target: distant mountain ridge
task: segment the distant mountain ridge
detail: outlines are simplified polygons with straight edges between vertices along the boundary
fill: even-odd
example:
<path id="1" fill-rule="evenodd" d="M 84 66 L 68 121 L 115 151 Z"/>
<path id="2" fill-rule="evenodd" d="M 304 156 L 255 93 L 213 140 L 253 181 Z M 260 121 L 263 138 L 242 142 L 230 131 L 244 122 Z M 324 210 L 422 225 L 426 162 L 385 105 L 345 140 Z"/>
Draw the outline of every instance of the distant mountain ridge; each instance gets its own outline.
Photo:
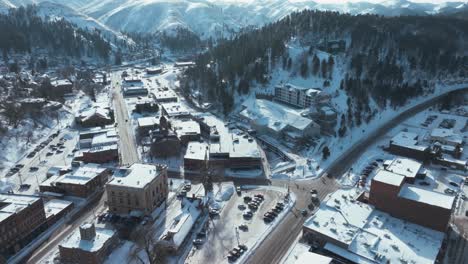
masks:
<path id="1" fill-rule="evenodd" d="M 387 16 L 412 15 L 433 15 L 437 14 L 448 15 L 465 14 L 468 10 L 468 5 L 467 1 L 449 2 L 440 4 L 424 3 L 416 3 L 405 0 L 389 0 L 378 3 L 361 2 L 332 4 L 317 3 L 313 1 L 261 0 L 234 1 L 230 0 L 0 0 L 0 11 L 28 4 L 37 4 L 42 10 L 42 15 L 53 17 L 62 16 L 81 27 L 95 27 L 105 32 L 110 32 L 118 37 L 119 31 L 128 31 L 149 33 L 162 32 L 176 32 L 176 28 L 184 28 L 195 33 L 203 38 L 213 37 L 217 38 L 237 32 L 248 26 L 261 26 L 267 23 L 276 21 L 295 11 L 306 9 L 312 9 L 338 11 L 342 13 L 359 14 L 369 13 Z"/>

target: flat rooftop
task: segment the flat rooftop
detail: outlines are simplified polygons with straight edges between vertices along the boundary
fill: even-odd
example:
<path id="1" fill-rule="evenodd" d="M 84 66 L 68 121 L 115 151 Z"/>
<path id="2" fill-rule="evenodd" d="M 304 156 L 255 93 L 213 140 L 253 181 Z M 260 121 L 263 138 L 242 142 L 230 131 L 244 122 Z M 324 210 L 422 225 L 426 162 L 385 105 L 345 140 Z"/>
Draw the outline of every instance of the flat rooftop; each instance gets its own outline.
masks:
<path id="1" fill-rule="evenodd" d="M 78 248 L 84 251 L 90 252 L 94 252 L 100 250 L 105 244 L 109 240 L 116 234 L 113 230 L 101 228 L 96 228 L 96 235 L 93 240 L 82 240 L 81 237 L 79 227 L 74 232 L 63 241 L 60 246 L 67 248 Z"/>
<path id="2" fill-rule="evenodd" d="M 153 92 L 152 93 L 153 95 L 156 100 L 173 99 L 175 100 L 173 101 L 177 101 L 177 97 L 178 98 L 176 94 L 173 90 L 169 89 L 166 89 L 160 88 Z"/>
<path id="3" fill-rule="evenodd" d="M 299 256 L 295 262 L 295 264 L 328 264 L 332 263 L 332 258 L 315 253 L 311 252 L 304 252 Z"/>
<path id="4" fill-rule="evenodd" d="M 21 211 L 40 199 L 42 199 L 38 196 L 28 195 L 10 194 L 6 194 L 0 193 L 0 222 L 4 220 L 12 215 Z"/>
<path id="5" fill-rule="evenodd" d="M 251 102 L 249 102 L 243 105 L 247 108 L 240 113 L 240 115 L 260 125 L 265 126 L 274 131 L 280 132 L 281 131 L 288 126 L 292 127 L 298 130 L 302 130 L 314 123 L 311 119 L 307 118 L 301 116 L 299 111 L 283 105 L 273 102 L 266 100 L 258 99 Z"/>
<path id="6" fill-rule="evenodd" d="M 454 196 L 444 194 L 424 189 L 416 187 L 411 185 L 405 184 L 400 191 L 399 197 L 430 205 L 447 209 L 451 210 L 453 206 L 455 198 Z"/>
<path id="7" fill-rule="evenodd" d="M 190 115 L 190 113 L 188 109 L 184 106 L 181 104 L 177 102 L 172 102 L 168 103 L 165 103 L 161 104 L 162 107 L 170 117 L 185 115 Z"/>
<path id="8" fill-rule="evenodd" d="M 326 201 L 322 202 L 317 212 L 305 222 L 304 227 L 345 244 L 344 248 L 330 242 L 326 244 L 326 249 L 346 258 L 358 263 L 377 263 L 381 264 L 394 263 L 412 263 L 433 264 L 441 247 L 444 237 L 443 233 L 392 217 L 388 214 L 378 210 L 371 206 L 352 199 L 357 193 L 356 189 L 350 190 L 340 190 L 327 196 Z"/>
<path id="9" fill-rule="evenodd" d="M 47 218 L 48 218 L 59 213 L 69 207 L 73 205 L 73 202 L 65 200 L 53 199 L 45 203 L 44 202 L 44 206 L 46 217 Z"/>
<path id="10" fill-rule="evenodd" d="M 368 218 L 374 209 L 373 206 L 367 204 L 356 202 L 355 198 L 359 193 L 356 191 L 339 190 L 334 193 L 327 196 L 328 199 L 321 204 L 318 212 L 304 222 L 304 227 L 322 234 L 348 245 L 352 242 L 355 235 L 358 230 L 366 225 Z"/>
<path id="11" fill-rule="evenodd" d="M 98 164 L 89 163 L 81 166 L 77 169 L 73 171 L 60 176 L 59 175 L 53 176 L 44 181 L 39 185 L 45 186 L 54 184 L 58 182 L 68 184 L 84 185 L 98 176 L 102 173 L 108 169 L 102 167 Z"/>
<path id="12" fill-rule="evenodd" d="M 418 142 L 416 138 L 418 137 L 418 134 L 410 132 L 401 131 L 390 140 L 394 143 L 392 144 L 403 146 L 413 146 L 418 144 Z"/>
<path id="13" fill-rule="evenodd" d="M 219 142 L 210 142 L 209 147 L 210 153 L 211 155 L 224 154 L 228 154 L 230 158 L 240 158 L 244 157 L 249 158 L 260 158 L 260 151 L 258 147 L 257 142 L 252 138 L 240 130 L 236 129 L 230 129 L 225 122 L 212 114 L 208 113 L 204 113 L 196 116 L 203 123 L 207 126 L 211 128 L 212 131 L 216 131 L 220 137 Z M 204 149 L 203 151 L 203 158 L 204 156 Z"/>
<path id="14" fill-rule="evenodd" d="M 401 158 L 399 157 L 394 159 L 386 169 L 388 171 L 404 176 L 408 178 L 414 178 L 417 174 L 420 169 L 421 169 L 422 165 L 421 163 L 415 160 L 407 158 Z"/>
<path id="15" fill-rule="evenodd" d="M 128 168 L 121 169 L 122 173 L 114 174 L 114 178 L 106 185 L 115 186 L 121 186 L 133 188 L 143 188 L 152 181 L 160 175 L 162 170 L 155 165 L 135 163 Z"/>
<path id="16" fill-rule="evenodd" d="M 375 176 L 374 175 L 373 180 L 385 183 L 391 185 L 397 186 L 401 186 L 405 178 L 404 176 L 397 174 L 384 170 L 379 170 Z"/>
<path id="17" fill-rule="evenodd" d="M 189 119 L 186 119 L 182 120 L 171 120 L 171 123 L 172 127 L 175 131 L 175 132 L 178 136 L 193 135 L 198 135 L 202 132 L 201 131 L 199 123 L 193 120 Z"/>
<path id="18" fill-rule="evenodd" d="M 141 117 L 143 118 L 138 118 L 137 121 L 139 127 L 151 127 L 159 124 L 159 120 L 155 117 Z"/>
<path id="19" fill-rule="evenodd" d="M 184 157 L 185 159 L 200 160 L 204 160 L 205 158 L 206 152 L 208 148 L 208 144 L 204 142 L 192 141 L 188 143 L 186 151 Z"/>

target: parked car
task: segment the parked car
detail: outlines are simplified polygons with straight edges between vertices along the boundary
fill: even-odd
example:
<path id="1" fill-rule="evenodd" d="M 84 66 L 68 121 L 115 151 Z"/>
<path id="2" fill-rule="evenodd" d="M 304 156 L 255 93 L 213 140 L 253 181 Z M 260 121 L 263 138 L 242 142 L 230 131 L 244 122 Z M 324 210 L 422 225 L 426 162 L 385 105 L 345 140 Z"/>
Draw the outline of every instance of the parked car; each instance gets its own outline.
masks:
<path id="1" fill-rule="evenodd" d="M 257 197 L 262 199 L 263 201 L 264 199 L 264 195 L 262 194 L 255 194 L 254 197 Z"/>
<path id="2" fill-rule="evenodd" d="M 240 195 L 241 195 L 241 187 L 239 186 L 237 186 L 236 189 L 237 194 Z"/>
<path id="3" fill-rule="evenodd" d="M 238 228 L 243 231 L 248 231 L 248 226 L 245 224 L 241 224 L 241 226 L 240 224 Z"/>
<path id="4" fill-rule="evenodd" d="M 449 184 L 453 186 L 458 188 L 459 186 L 460 185 L 454 182 L 450 181 Z"/>
<path id="5" fill-rule="evenodd" d="M 419 182 L 419 185 L 424 186 L 428 186 L 431 184 L 425 181 L 421 181 L 423 182 Z"/>
<path id="6" fill-rule="evenodd" d="M 269 223 L 273 221 L 274 219 L 271 217 L 264 216 L 263 220 L 264 220 L 265 223 Z"/>
<path id="7" fill-rule="evenodd" d="M 30 172 L 34 172 L 39 170 L 39 168 L 35 166 L 33 166 L 29 168 Z"/>
<path id="8" fill-rule="evenodd" d="M 203 231 L 198 232 L 197 234 L 197 238 L 202 238 L 206 237 L 206 232 L 202 230 Z"/>
<path id="9" fill-rule="evenodd" d="M 203 244 L 203 240 L 201 239 L 194 239 L 193 242 L 194 245 L 202 245 Z"/>
<path id="10" fill-rule="evenodd" d="M 249 203 L 248 208 L 249 206 L 249 209 L 253 210 L 257 210 L 258 208 L 258 206 L 257 205 L 253 203 Z"/>
<path id="11" fill-rule="evenodd" d="M 250 196 L 244 196 L 243 198 L 245 203 L 247 203 L 253 200 L 252 199 Z"/>
<path id="12" fill-rule="evenodd" d="M 253 217 L 253 212 L 251 211 L 247 211 L 243 213 L 243 217 L 247 219 L 249 219 Z"/>
<path id="13" fill-rule="evenodd" d="M 238 207 L 238 209 L 243 210 L 247 209 L 245 208 L 247 207 L 243 204 L 239 204 Z"/>
<path id="14" fill-rule="evenodd" d="M 301 213 L 304 217 L 307 216 L 308 212 L 306 209 L 302 209 L 304 210 L 301 210 Z"/>
<path id="15" fill-rule="evenodd" d="M 270 213 L 269 214 L 274 217 L 276 218 L 278 215 L 278 213 L 272 210 L 268 212 Z"/>

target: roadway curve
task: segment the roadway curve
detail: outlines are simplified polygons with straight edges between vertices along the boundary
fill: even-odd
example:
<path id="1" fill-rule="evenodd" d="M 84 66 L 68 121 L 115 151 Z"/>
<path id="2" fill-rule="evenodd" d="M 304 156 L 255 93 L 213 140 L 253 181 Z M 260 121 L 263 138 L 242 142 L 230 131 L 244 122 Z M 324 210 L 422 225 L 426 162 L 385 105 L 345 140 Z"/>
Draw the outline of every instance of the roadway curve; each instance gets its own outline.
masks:
<path id="1" fill-rule="evenodd" d="M 460 89 L 442 94 L 410 108 L 404 111 L 394 118 L 387 122 L 358 142 L 333 162 L 325 172 L 330 175 L 335 178 L 330 179 L 324 177 L 319 179 L 290 182 L 282 180 L 272 180 L 272 185 L 289 186 L 290 190 L 294 192 L 297 198 L 296 208 L 302 209 L 306 207 L 310 200 L 310 189 L 317 189 L 321 200 L 327 195 L 337 190 L 339 186 L 334 179 L 345 173 L 367 148 L 373 144 L 392 129 L 410 117 L 437 103 L 446 96 L 451 93 L 458 93 L 468 91 L 468 87 Z M 302 226 L 306 218 L 301 216 L 298 212 L 293 210 L 293 214 L 288 214 L 264 240 L 245 262 L 255 264 L 266 263 L 270 264 L 275 263 L 279 263 L 290 247 L 301 233 Z"/>

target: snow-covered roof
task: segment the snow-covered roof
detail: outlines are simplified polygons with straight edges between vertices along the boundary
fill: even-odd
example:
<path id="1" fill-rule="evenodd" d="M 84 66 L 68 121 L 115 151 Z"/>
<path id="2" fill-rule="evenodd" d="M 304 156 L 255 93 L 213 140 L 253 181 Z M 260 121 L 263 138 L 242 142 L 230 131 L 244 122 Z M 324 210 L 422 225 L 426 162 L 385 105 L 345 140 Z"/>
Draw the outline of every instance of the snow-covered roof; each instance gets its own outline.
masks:
<path id="1" fill-rule="evenodd" d="M 430 205 L 447 209 L 451 209 L 453 205 L 455 197 L 453 196 L 440 193 L 420 188 L 407 184 L 405 184 L 402 188 L 399 193 L 399 197 L 405 198 L 406 199 L 415 201 L 421 203 L 429 204 Z"/>
<path id="2" fill-rule="evenodd" d="M 405 178 L 404 176 L 387 171 L 383 170 L 379 170 L 375 176 L 374 175 L 373 180 L 385 183 L 391 185 L 397 186 L 401 186 Z"/>
<path id="3" fill-rule="evenodd" d="M 410 132 L 401 131 L 390 140 L 396 145 L 406 146 L 413 145 L 417 145 L 418 141 L 417 142 L 418 134 Z"/>
<path id="4" fill-rule="evenodd" d="M 63 210 L 73 205 L 73 202 L 65 200 L 53 199 L 45 203 L 44 204 L 44 208 L 46 216 L 46 218 L 48 218 L 59 213 Z"/>
<path id="5" fill-rule="evenodd" d="M 80 112 L 77 116 L 81 121 L 81 122 L 85 122 L 94 117 L 97 117 L 110 120 L 111 119 L 110 114 L 109 106 L 105 103 L 96 103 L 89 107 L 88 107 Z"/>
<path id="6" fill-rule="evenodd" d="M 299 112 L 294 109 L 266 100 L 258 99 L 254 101 L 243 104 L 246 108 L 239 114 L 242 116 L 258 124 L 259 125 L 266 126 L 272 130 L 279 132 L 289 126 L 298 130 L 303 130 L 314 123 L 311 119 L 307 118 L 301 116 Z"/>
<path id="7" fill-rule="evenodd" d="M 331 263 L 333 259 L 329 257 L 321 255 L 316 253 L 310 252 L 304 252 L 296 259 L 295 264 L 311 264 L 309 263 L 318 264 L 329 264 Z"/>
<path id="8" fill-rule="evenodd" d="M 56 80 L 51 82 L 52 85 L 56 87 L 59 86 L 72 85 L 72 84 L 69 80 L 65 79 L 59 79 L 61 80 Z"/>
<path id="9" fill-rule="evenodd" d="M 172 222 L 168 223 L 167 232 L 164 236 L 172 237 L 172 242 L 176 248 L 179 248 L 189 234 L 192 228 L 200 215 L 200 212 L 197 207 L 200 201 L 196 199 L 193 203 L 185 199 L 182 201 L 184 205 L 181 213 L 176 217 L 174 218 Z"/>
<path id="10" fill-rule="evenodd" d="M 166 100 L 171 99 L 175 101 L 177 101 L 177 97 L 178 98 L 176 94 L 173 90 L 169 89 L 163 89 L 161 88 L 156 91 L 152 92 L 153 95 L 156 100 Z"/>
<path id="11" fill-rule="evenodd" d="M 381 264 L 390 263 L 434 263 L 441 246 L 444 237 L 443 233 L 392 217 L 388 214 L 378 210 L 371 206 L 351 199 L 358 192 L 354 189 L 351 190 L 341 190 L 329 195 L 327 200 L 321 204 L 319 210 L 305 222 L 304 226 L 330 238 L 345 243 L 345 247 L 328 242 L 324 248 L 356 263 L 377 263 Z M 344 221 L 343 208 L 347 208 L 348 214 L 353 214 L 355 217 L 347 217 L 352 221 Z M 340 208 L 335 207 L 340 204 Z"/>
<path id="12" fill-rule="evenodd" d="M 438 139 L 442 139 L 447 142 L 452 142 L 456 144 L 461 144 L 463 143 L 463 139 L 461 136 L 461 135 L 454 133 L 453 129 L 436 128 L 432 130 L 431 135 L 432 138 L 438 140 Z"/>
<path id="13" fill-rule="evenodd" d="M 76 170 L 58 177 L 56 178 L 55 182 L 57 182 L 71 184 L 83 185 L 87 183 L 100 175 L 105 171 L 107 170 L 106 168 L 102 167 L 98 164 L 89 163 L 81 166 Z"/>
<path id="14" fill-rule="evenodd" d="M 325 235 L 344 244 L 350 245 L 357 231 L 367 223 L 367 219 L 373 210 L 373 206 L 367 204 L 356 202 L 355 198 L 358 193 L 355 191 L 339 190 L 327 197 L 328 199 L 320 205 L 319 211 L 307 220 L 304 224 L 305 227 L 309 229 Z"/>
<path id="15" fill-rule="evenodd" d="M 155 117 L 141 117 L 143 118 L 138 118 L 137 121 L 139 127 L 152 127 L 159 124 L 159 120 Z"/>
<path id="16" fill-rule="evenodd" d="M 17 213 L 28 207 L 40 199 L 42 199 L 38 196 L 28 195 L 10 194 L 6 194 L 0 193 L 0 222 L 4 220 L 12 215 Z"/>
<path id="17" fill-rule="evenodd" d="M 127 171 L 122 175 L 114 175 L 114 178 L 106 185 L 115 186 L 122 186 L 134 188 L 143 188 L 150 183 L 160 175 L 162 171 L 159 166 L 147 164 L 135 163 L 127 169 L 123 169 Z"/>
<path id="18" fill-rule="evenodd" d="M 169 117 L 184 116 L 189 115 L 190 113 L 188 109 L 183 105 L 177 102 L 171 102 L 169 103 L 165 103 L 161 104 L 162 107 Z"/>
<path id="19" fill-rule="evenodd" d="M 230 158 L 243 157 L 256 158 L 260 158 L 260 152 L 257 144 L 255 140 L 243 132 L 237 129 L 229 129 L 225 122 L 212 114 L 208 113 L 204 113 L 196 116 L 203 123 L 214 131 L 216 131 L 220 137 L 219 142 L 210 142 L 209 146 L 211 155 L 228 154 Z"/>
<path id="20" fill-rule="evenodd" d="M 77 229 L 69 236 L 64 240 L 60 246 L 66 248 L 78 248 L 84 251 L 95 252 L 101 249 L 106 243 L 108 241 L 115 235 L 115 231 L 108 229 L 100 228 L 96 228 L 96 234 L 93 240 L 87 240 L 81 239 L 80 231 Z"/>
<path id="21" fill-rule="evenodd" d="M 171 123 L 172 127 L 175 131 L 175 132 L 179 137 L 187 135 L 196 135 L 201 133 L 200 126 L 198 122 L 191 120 L 186 119 L 184 120 L 172 120 Z"/>
<path id="22" fill-rule="evenodd" d="M 200 160 L 204 160 L 205 159 L 206 151 L 208 147 L 208 144 L 203 142 L 192 141 L 188 143 L 186 151 L 184 157 L 186 159 Z"/>
<path id="23" fill-rule="evenodd" d="M 403 158 L 397 157 L 399 158 L 395 158 L 387 167 L 386 170 L 406 177 L 409 178 L 414 178 L 420 169 L 422 165 L 421 163 L 415 160 L 407 158 Z"/>

